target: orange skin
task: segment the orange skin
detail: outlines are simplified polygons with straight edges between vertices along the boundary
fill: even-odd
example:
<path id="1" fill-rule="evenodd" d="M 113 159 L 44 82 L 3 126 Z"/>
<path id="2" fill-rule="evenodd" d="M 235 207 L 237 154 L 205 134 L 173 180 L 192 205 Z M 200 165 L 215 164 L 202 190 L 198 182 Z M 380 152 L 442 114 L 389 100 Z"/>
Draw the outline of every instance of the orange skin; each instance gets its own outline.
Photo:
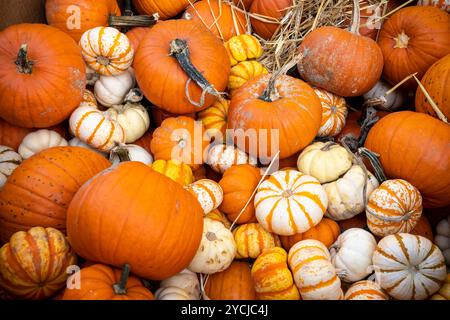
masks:
<path id="1" fill-rule="evenodd" d="M 133 0 L 133 4 L 139 14 L 149 15 L 153 15 L 154 13 L 158 13 L 161 20 L 166 20 L 175 16 L 182 12 L 186 8 L 189 6 L 189 0 L 173 0 L 169 1 L 165 0 L 164 1 L 158 0 Z"/>
<path id="2" fill-rule="evenodd" d="M 285 14 L 287 9 L 292 6 L 293 2 L 292 0 L 253 0 L 253 1 L 250 7 L 250 13 L 260 15 L 266 17 L 275 19 L 279 21 L 283 18 Z M 279 23 L 273 22 L 264 22 L 254 18 L 250 19 L 253 28 L 256 33 L 264 39 L 269 40 L 274 34 L 279 27 Z"/>
<path id="3" fill-rule="evenodd" d="M 126 36 L 127 36 L 131 44 L 131 45 L 135 52 L 138 48 L 140 43 L 150 29 L 151 28 L 141 27 L 137 27 L 133 28 L 127 32 L 126 31 Z"/>

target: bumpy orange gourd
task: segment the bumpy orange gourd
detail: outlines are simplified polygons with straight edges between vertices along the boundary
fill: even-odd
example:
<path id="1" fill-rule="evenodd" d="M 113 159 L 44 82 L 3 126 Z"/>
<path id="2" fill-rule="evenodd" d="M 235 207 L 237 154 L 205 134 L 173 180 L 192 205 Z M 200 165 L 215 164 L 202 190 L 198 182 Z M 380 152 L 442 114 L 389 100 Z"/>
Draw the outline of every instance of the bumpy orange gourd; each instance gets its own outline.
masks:
<path id="1" fill-rule="evenodd" d="M 281 20 L 287 12 L 288 8 L 292 6 L 293 2 L 292 0 L 254 0 L 250 8 L 250 13 L 262 16 L 263 20 L 270 20 L 270 22 L 262 21 L 257 18 L 251 18 L 251 23 L 255 32 L 263 38 L 267 40 L 271 38 L 278 28 Z"/>
<path id="2" fill-rule="evenodd" d="M 241 225 L 234 229 L 233 233 L 236 244 L 237 248 L 236 259 L 249 258 L 256 259 L 261 253 L 270 248 L 275 247 L 280 247 L 281 245 L 280 241 L 278 236 L 267 231 L 258 223 L 251 223 L 247 224 Z"/>
<path id="3" fill-rule="evenodd" d="M 174 181 L 182 185 L 186 185 L 190 184 L 194 182 L 194 177 L 191 168 L 187 165 L 181 162 L 173 160 L 157 160 L 151 164 L 151 168 L 156 171 L 170 178 Z"/>
<path id="4" fill-rule="evenodd" d="M 165 20 L 173 17 L 177 15 L 182 12 L 185 8 L 189 6 L 191 0 L 169 0 L 171 1 L 163 0 L 133 0 L 134 6 L 139 14 L 150 15 L 158 13 L 160 19 Z"/>
<path id="5" fill-rule="evenodd" d="M 250 80 L 261 75 L 268 73 L 267 69 L 260 63 L 256 61 L 252 60 L 250 61 L 246 61 L 240 62 L 236 65 L 231 68 L 231 70 L 228 85 L 228 89 L 232 91 L 232 92 L 240 87 Z"/>

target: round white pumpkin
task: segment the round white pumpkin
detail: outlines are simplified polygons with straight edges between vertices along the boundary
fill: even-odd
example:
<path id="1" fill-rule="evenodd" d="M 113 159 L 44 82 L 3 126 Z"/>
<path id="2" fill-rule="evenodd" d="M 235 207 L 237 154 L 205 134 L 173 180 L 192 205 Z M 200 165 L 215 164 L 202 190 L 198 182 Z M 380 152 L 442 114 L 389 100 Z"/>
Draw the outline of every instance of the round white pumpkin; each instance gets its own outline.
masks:
<path id="1" fill-rule="evenodd" d="M 249 156 L 244 152 L 233 145 L 216 144 L 209 149 L 206 162 L 215 172 L 223 173 L 229 168 L 233 165 L 246 164 L 256 165 L 258 163 L 255 157 Z"/>
<path id="2" fill-rule="evenodd" d="M 197 275 L 188 269 L 184 269 L 179 273 L 169 278 L 164 280 L 160 282 L 160 287 L 155 293 L 155 298 L 158 300 L 200 300 L 200 284 Z"/>
<path id="3" fill-rule="evenodd" d="M 116 120 L 120 124 L 124 130 L 126 139 L 126 143 L 132 143 L 142 137 L 148 129 L 150 125 L 150 119 L 147 110 L 141 104 L 135 103 L 127 103 L 123 105 L 116 105 L 110 108 L 107 112 L 111 118 Z"/>
<path id="4" fill-rule="evenodd" d="M 121 104 L 124 102 L 125 97 L 130 90 L 135 86 L 136 82 L 133 68 L 129 67 L 125 72 L 118 75 L 111 76 L 107 76 L 103 75 L 95 82 L 94 91 L 95 96 L 98 102 L 103 105 L 108 107 Z"/>
<path id="5" fill-rule="evenodd" d="M 140 146 L 131 144 L 125 145 L 127 144 L 121 144 L 112 149 L 110 153 L 110 160 L 114 166 L 114 164 L 118 164 L 123 161 L 134 161 L 143 163 L 148 165 L 153 163 L 153 158 L 151 154 L 146 150 Z"/>
<path id="6" fill-rule="evenodd" d="M 375 85 L 370 91 L 363 95 L 364 100 L 367 102 L 371 100 L 376 100 L 376 106 L 385 110 L 390 111 L 394 111 L 398 110 L 402 106 L 405 101 L 405 97 L 403 93 L 399 89 L 387 95 L 384 94 L 392 88 L 387 84 L 380 80 Z"/>
<path id="7" fill-rule="evenodd" d="M 10 147 L 0 145 L 0 189 L 3 187 L 7 180 L 7 179 L 12 173 L 22 162 L 22 157 Z"/>
<path id="8" fill-rule="evenodd" d="M 450 214 L 447 218 L 442 220 L 437 224 L 436 228 L 435 243 L 442 251 L 446 261 L 447 265 L 450 265 Z"/>
<path id="9" fill-rule="evenodd" d="M 37 153 L 44 150 L 52 147 L 61 146 L 68 146 L 68 142 L 56 131 L 44 129 L 41 129 L 30 133 L 25 136 L 20 145 L 18 149 L 18 153 L 22 156 L 23 159 L 27 159 Z"/>

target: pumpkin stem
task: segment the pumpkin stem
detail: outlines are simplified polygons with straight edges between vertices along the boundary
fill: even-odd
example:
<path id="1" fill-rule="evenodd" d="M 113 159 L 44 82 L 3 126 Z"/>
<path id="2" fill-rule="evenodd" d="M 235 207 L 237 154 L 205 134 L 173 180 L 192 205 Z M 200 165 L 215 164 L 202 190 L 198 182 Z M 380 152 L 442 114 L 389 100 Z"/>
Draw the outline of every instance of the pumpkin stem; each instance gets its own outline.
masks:
<path id="1" fill-rule="evenodd" d="M 122 144 L 118 144 L 111 150 L 110 155 L 110 161 L 112 161 L 112 160 L 115 155 L 119 157 L 120 162 L 124 162 L 131 161 L 129 154 L 129 151 L 124 147 L 126 146 Z"/>
<path id="2" fill-rule="evenodd" d="M 130 266 L 129 264 L 125 264 L 122 271 L 121 278 L 119 283 L 113 285 L 113 288 L 116 295 L 123 295 L 127 294 L 127 292 L 126 285 L 129 277 L 130 271 Z"/>
<path id="3" fill-rule="evenodd" d="M 320 150 L 323 151 L 328 151 L 330 150 L 332 146 L 336 145 L 338 143 L 332 142 L 334 141 L 330 141 L 326 143 Z"/>
<path id="4" fill-rule="evenodd" d="M 366 148 L 362 147 L 358 149 L 358 155 L 365 157 L 369 160 L 375 171 L 375 175 L 380 184 L 381 183 L 387 180 L 382 166 L 378 158 L 380 156 Z"/>
<path id="5" fill-rule="evenodd" d="M 32 67 L 34 63 L 34 62 L 28 59 L 28 45 L 23 43 L 20 47 L 15 63 L 19 72 L 25 74 L 31 74 L 32 72 Z"/>
<path id="6" fill-rule="evenodd" d="M 377 113 L 376 109 L 372 107 L 367 107 L 369 108 L 364 108 L 361 119 L 360 118 L 361 127 L 361 131 L 360 136 L 358 140 L 358 147 L 363 146 L 370 130 L 380 119 L 377 114 Z"/>
<path id="7" fill-rule="evenodd" d="M 352 23 L 349 30 L 352 33 L 356 35 L 360 35 L 359 31 L 360 25 L 360 9 L 359 0 L 353 0 L 353 12 Z"/>
<path id="8" fill-rule="evenodd" d="M 126 28 L 126 29 L 134 27 L 148 27 L 152 26 L 156 24 L 159 18 L 159 14 L 157 13 L 150 15 L 136 15 L 138 16 L 130 15 L 117 16 L 113 15 L 109 16 L 108 23 L 110 27 L 121 28 Z M 126 15 L 126 10 L 125 13 Z"/>
<path id="9" fill-rule="evenodd" d="M 144 96 L 143 95 L 142 91 L 138 88 L 133 88 L 127 93 L 124 99 L 124 102 L 127 103 L 138 103 L 142 101 Z"/>
<path id="10" fill-rule="evenodd" d="M 407 48 L 410 39 L 408 35 L 407 36 L 403 30 L 401 33 L 397 35 L 398 36 L 394 38 L 395 42 L 394 48 Z"/>
<path id="11" fill-rule="evenodd" d="M 221 94 L 215 89 L 195 66 L 191 62 L 189 49 L 187 41 L 179 39 L 173 39 L 170 44 L 170 55 L 176 58 L 181 67 L 189 77 L 185 88 L 186 92 L 186 96 L 190 103 L 200 108 L 204 105 L 205 101 L 205 97 L 207 93 L 217 97 L 217 98 L 221 98 Z M 192 80 L 202 89 L 202 92 L 200 102 L 198 103 L 192 100 L 189 93 L 189 85 Z"/>
<path id="12" fill-rule="evenodd" d="M 269 80 L 267 87 L 264 90 L 262 94 L 259 98 L 260 99 L 266 102 L 273 102 L 275 99 L 271 97 L 276 97 L 275 83 L 277 79 L 277 77 L 273 77 L 273 75 Z"/>

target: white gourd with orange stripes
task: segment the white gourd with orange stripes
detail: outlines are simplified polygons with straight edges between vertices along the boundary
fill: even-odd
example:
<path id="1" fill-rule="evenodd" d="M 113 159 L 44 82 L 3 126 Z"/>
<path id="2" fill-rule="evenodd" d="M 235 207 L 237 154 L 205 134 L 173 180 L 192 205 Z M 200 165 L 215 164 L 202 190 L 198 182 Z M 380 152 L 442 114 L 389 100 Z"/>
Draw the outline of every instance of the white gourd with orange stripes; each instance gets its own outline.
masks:
<path id="1" fill-rule="evenodd" d="M 343 299 L 343 293 L 341 287 L 341 282 L 331 261 L 330 253 L 324 244 L 317 240 L 302 240 L 294 245 L 289 251 L 288 258 L 288 264 L 293 274 L 296 285 L 301 295 L 302 299 L 307 300 L 339 300 Z"/>
<path id="2" fill-rule="evenodd" d="M 211 147 L 208 152 L 207 159 L 206 163 L 216 172 L 223 173 L 229 168 L 233 165 L 246 164 L 256 165 L 257 161 L 254 157 L 248 155 L 244 152 L 233 145 L 218 144 Z"/>
<path id="3" fill-rule="evenodd" d="M 256 259 L 261 253 L 267 249 L 275 247 L 281 247 L 281 243 L 278 236 L 274 234 L 267 232 L 260 224 L 256 223 L 249 223 L 238 226 L 234 231 L 233 229 L 233 233 L 237 248 L 236 259 L 249 258 Z"/>
<path id="4" fill-rule="evenodd" d="M 341 280 L 352 283 L 363 279 L 373 272 L 372 259 L 373 253 L 377 245 L 377 243 L 373 235 L 369 232 L 360 228 L 351 228 L 342 233 L 330 248 L 330 252 L 333 264 L 336 269 Z"/>
<path id="5" fill-rule="evenodd" d="M 20 165 L 22 161 L 22 157 L 10 147 L 0 145 L 0 190 L 6 182 L 8 178 L 16 168 Z"/>
<path id="6" fill-rule="evenodd" d="M 398 300 L 422 300 L 438 291 L 443 282 L 446 278 L 446 267 L 443 255 L 439 248 L 428 239 L 421 236 L 404 233 L 398 233 L 398 234 L 386 236 L 379 242 L 373 256 L 373 263 L 377 281 L 384 290 L 392 297 Z"/>
<path id="7" fill-rule="evenodd" d="M 89 106 L 97 108 L 98 106 L 98 105 L 97 101 L 93 92 L 87 89 L 86 89 L 83 94 L 83 99 L 81 103 L 80 102 L 80 106 Z"/>
<path id="8" fill-rule="evenodd" d="M 371 232 L 380 237 L 401 232 L 410 232 L 414 228 L 421 216 L 422 212 L 422 198 L 419 191 L 407 181 L 400 179 L 386 180 L 376 189 L 371 194 L 366 208 L 367 224 Z"/>
<path id="9" fill-rule="evenodd" d="M 115 105 L 110 108 L 107 112 L 111 118 L 116 120 L 120 124 L 124 131 L 126 139 L 126 143 L 133 143 L 144 135 L 150 126 L 150 118 L 148 113 L 145 107 L 138 103 L 131 103 L 127 103 L 122 105 Z"/>
<path id="10" fill-rule="evenodd" d="M 344 299 L 347 300 L 389 300 L 389 296 L 385 294 L 380 286 L 375 282 L 367 280 L 362 280 L 352 284 L 345 294 Z"/>
<path id="11" fill-rule="evenodd" d="M 195 196 L 200 204 L 203 210 L 205 215 L 215 209 L 219 207 L 223 200 L 223 191 L 220 185 L 214 181 L 209 179 L 201 179 L 185 187 L 185 189 Z"/>
<path id="12" fill-rule="evenodd" d="M 87 30 L 82 36 L 79 43 L 82 50 L 82 54 L 85 61 L 90 68 L 101 75 L 117 75 L 126 71 L 132 64 L 134 55 L 134 51 L 126 35 L 114 28 L 110 27 L 98 27 Z"/>
<path id="13" fill-rule="evenodd" d="M 105 75 L 100 76 L 99 80 L 95 82 L 94 90 L 95 96 L 98 101 L 104 106 L 111 106 L 115 105 L 122 104 L 128 92 L 135 86 L 136 82 L 135 80 L 134 69 L 130 67 L 124 72 L 118 75 L 105 76 Z"/>
<path id="14" fill-rule="evenodd" d="M 18 149 L 18 153 L 22 156 L 23 159 L 27 159 L 39 152 L 52 147 L 63 146 L 68 146 L 68 142 L 56 131 L 44 129 L 41 129 L 36 131 L 31 132 L 24 137 Z"/>
<path id="15" fill-rule="evenodd" d="M 74 110 L 69 121 L 70 128 L 73 135 L 82 141 L 95 148 L 101 151 L 108 151 L 114 147 L 118 143 L 125 143 L 126 138 L 124 130 L 116 120 L 110 118 L 107 113 L 101 111 L 93 107 L 87 106 L 82 106 Z"/>
<path id="16" fill-rule="evenodd" d="M 344 98 L 331 93 L 323 89 L 319 88 L 314 88 L 315 93 L 319 98 L 321 102 L 322 106 L 322 119 L 321 126 L 318 133 L 318 137 L 333 137 L 339 134 L 345 125 L 348 112 L 347 104 Z"/>
<path id="17" fill-rule="evenodd" d="M 267 231 L 275 233 L 279 235 L 288 236 L 298 233 L 303 233 L 315 226 L 321 221 L 327 207 L 328 202 L 326 193 L 324 189 L 316 178 L 301 173 L 295 170 L 283 170 L 278 171 L 273 174 L 259 186 L 254 200 L 256 216 L 258 221 Z"/>

